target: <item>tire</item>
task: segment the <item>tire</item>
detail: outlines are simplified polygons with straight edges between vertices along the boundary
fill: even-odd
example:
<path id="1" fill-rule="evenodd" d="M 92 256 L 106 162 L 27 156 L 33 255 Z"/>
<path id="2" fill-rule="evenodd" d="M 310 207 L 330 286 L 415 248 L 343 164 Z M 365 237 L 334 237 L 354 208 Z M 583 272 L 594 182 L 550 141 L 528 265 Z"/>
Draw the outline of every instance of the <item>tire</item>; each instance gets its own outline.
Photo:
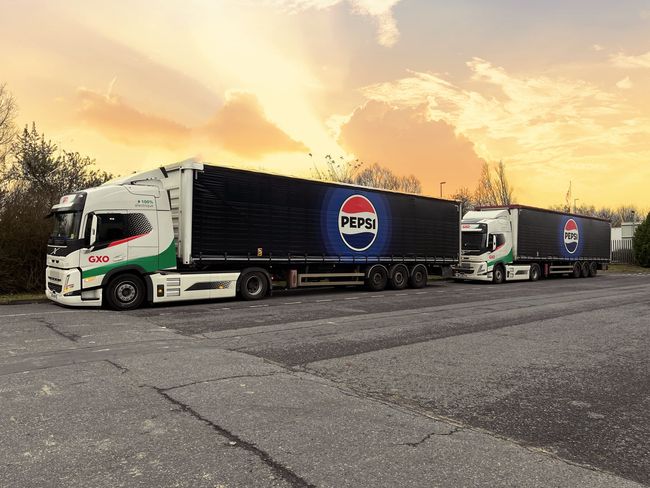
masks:
<path id="1" fill-rule="evenodd" d="M 425 287 L 427 285 L 428 277 L 428 273 L 426 267 L 423 265 L 417 265 L 411 269 L 409 280 L 409 285 L 411 288 L 418 289 Z"/>
<path id="2" fill-rule="evenodd" d="M 373 291 L 381 291 L 385 289 L 387 285 L 388 281 L 388 272 L 386 268 L 382 265 L 374 265 L 369 269 L 365 283 L 368 290 Z"/>
<path id="3" fill-rule="evenodd" d="M 597 275 L 598 271 L 598 266 L 596 262 L 590 262 L 589 265 L 589 277 L 594 277 Z"/>
<path id="4" fill-rule="evenodd" d="M 398 264 L 392 266 L 389 271 L 389 284 L 391 289 L 397 290 L 401 290 L 407 287 L 409 278 L 408 270 L 406 266 L 402 264 Z"/>
<path id="5" fill-rule="evenodd" d="M 111 308 L 115 310 L 132 310 L 138 308 L 144 301 L 146 294 L 145 286 L 143 280 L 135 274 L 128 273 L 119 275 L 111 280 L 106 290 L 105 302 Z"/>
<path id="6" fill-rule="evenodd" d="M 493 283 L 496 284 L 501 284 L 505 282 L 505 270 L 502 264 L 497 264 L 493 269 Z"/>
<path id="7" fill-rule="evenodd" d="M 540 279 L 541 275 L 541 269 L 539 265 L 535 263 L 531 265 L 529 276 L 529 280 L 532 281 L 537 281 Z"/>
<path id="8" fill-rule="evenodd" d="M 247 271 L 241 277 L 239 283 L 239 289 L 241 297 L 245 300 L 257 300 L 265 297 L 268 289 L 268 281 L 266 275 L 261 271 Z"/>
<path id="9" fill-rule="evenodd" d="M 573 267 L 573 271 L 570 275 L 570 277 L 575 278 L 580 278 L 582 275 L 582 267 L 580 263 L 576 262 Z"/>
<path id="10" fill-rule="evenodd" d="M 582 262 L 581 265 L 581 277 L 584 278 L 589 277 L 589 266 L 587 262 Z"/>

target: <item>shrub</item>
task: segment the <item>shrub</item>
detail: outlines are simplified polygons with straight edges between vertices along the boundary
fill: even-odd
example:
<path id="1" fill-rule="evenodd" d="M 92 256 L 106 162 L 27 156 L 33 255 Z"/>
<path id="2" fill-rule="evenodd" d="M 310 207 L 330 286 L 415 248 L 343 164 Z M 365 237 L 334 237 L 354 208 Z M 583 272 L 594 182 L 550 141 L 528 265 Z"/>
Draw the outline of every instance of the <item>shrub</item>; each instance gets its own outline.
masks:
<path id="1" fill-rule="evenodd" d="M 641 266 L 646 267 L 650 267 L 650 212 L 644 221 L 644 222 L 637 227 L 633 239 L 633 245 L 636 262 Z"/>

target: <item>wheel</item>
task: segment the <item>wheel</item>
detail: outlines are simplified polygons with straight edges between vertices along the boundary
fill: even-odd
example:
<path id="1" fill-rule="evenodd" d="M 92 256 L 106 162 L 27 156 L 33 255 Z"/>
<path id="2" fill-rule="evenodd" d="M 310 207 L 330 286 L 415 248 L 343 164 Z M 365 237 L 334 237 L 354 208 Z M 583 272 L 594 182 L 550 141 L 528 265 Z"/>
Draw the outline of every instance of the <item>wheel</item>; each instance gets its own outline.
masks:
<path id="1" fill-rule="evenodd" d="M 428 278 L 427 268 L 423 265 L 416 265 L 411 271 L 409 279 L 409 287 L 417 289 L 422 288 L 426 286 Z"/>
<path id="2" fill-rule="evenodd" d="M 408 284 L 408 279 L 409 277 L 408 270 L 404 264 L 398 264 L 391 267 L 389 271 L 389 284 L 391 289 L 397 290 L 401 290 L 405 288 Z"/>
<path id="3" fill-rule="evenodd" d="M 570 276 L 573 278 L 580 278 L 582 274 L 582 267 L 580 263 L 578 262 L 574 263 L 572 274 L 571 272 Z"/>
<path id="4" fill-rule="evenodd" d="M 529 276 L 529 280 L 532 281 L 536 281 L 540 279 L 541 275 L 541 269 L 539 265 L 535 263 L 531 265 Z"/>
<path id="5" fill-rule="evenodd" d="M 505 280 L 505 270 L 502 264 L 498 264 L 494 267 L 493 272 L 493 283 L 496 284 L 502 284 Z"/>
<path id="6" fill-rule="evenodd" d="M 260 271 L 247 271 L 240 277 L 239 290 L 242 298 L 246 300 L 257 300 L 262 298 L 266 295 L 268 288 L 268 283 L 266 275 Z"/>
<path id="7" fill-rule="evenodd" d="M 366 280 L 366 287 L 371 291 L 380 291 L 384 290 L 388 282 L 388 272 L 386 268 L 382 265 L 375 265 L 370 268 Z"/>
<path id="8" fill-rule="evenodd" d="M 594 277 L 597 275 L 598 271 L 598 266 L 596 262 L 590 262 L 589 265 L 589 277 Z"/>
<path id="9" fill-rule="evenodd" d="M 584 278 L 588 277 L 589 275 L 589 266 L 587 262 L 582 262 L 581 265 L 581 277 Z"/>
<path id="10" fill-rule="evenodd" d="M 144 283 L 140 277 L 131 273 L 117 276 L 111 280 L 106 290 L 105 300 L 109 307 L 115 310 L 132 310 L 138 308 L 144 300 L 146 291 Z"/>

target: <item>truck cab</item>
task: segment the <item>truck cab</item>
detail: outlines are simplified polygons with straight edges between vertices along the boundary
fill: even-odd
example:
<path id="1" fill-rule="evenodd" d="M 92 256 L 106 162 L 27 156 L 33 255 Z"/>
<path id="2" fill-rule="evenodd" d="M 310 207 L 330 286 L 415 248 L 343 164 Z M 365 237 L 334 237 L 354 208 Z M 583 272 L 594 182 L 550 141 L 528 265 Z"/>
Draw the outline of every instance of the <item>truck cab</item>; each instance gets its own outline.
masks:
<path id="1" fill-rule="evenodd" d="M 173 235 L 168 194 L 154 185 L 132 185 L 108 184 L 99 187 L 63 196 L 52 209 L 51 216 L 54 220 L 53 231 L 48 240 L 46 279 L 46 295 L 51 299 L 62 304 L 98 306 L 102 304 L 104 290 L 108 290 L 114 295 L 113 299 L 124 304 L 141 303 L 146 287 L 142 286 L 140 275 L 158 270 L 174 268 L 176 264 L 176 252 Z M 114 290 L 105 287 L 116 273 L 133 275 L 131 280 L 122 280 Z"/>
<path id="2" fill-rule="evenodd" d="M 471 211 L 464 215 L 461 225 L 461 256 L 459 266 L 452 267 L 454 279 L 485 281 L 499 283 L 506 281 L 531 279 L 531 265 L 515 265 L 515 241 L 514 237 L 512 215 L 508 209 L 497 209 L 495 210 Z M 535 279 L 539 278 L 539 267 L 535 267 L 532 271 L 538 274 Z"/>

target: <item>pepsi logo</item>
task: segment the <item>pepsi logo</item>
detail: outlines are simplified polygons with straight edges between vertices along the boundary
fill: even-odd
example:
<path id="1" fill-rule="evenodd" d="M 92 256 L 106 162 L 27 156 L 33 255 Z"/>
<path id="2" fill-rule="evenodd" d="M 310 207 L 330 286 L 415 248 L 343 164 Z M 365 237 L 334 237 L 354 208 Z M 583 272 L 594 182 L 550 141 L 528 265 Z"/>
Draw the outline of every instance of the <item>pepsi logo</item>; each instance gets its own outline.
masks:
<path id="1" fill-rule="evenodd" d="M 339 211 L 338 224 L 340 235 L 346 246 L 355 251 L 363 251 L 369 248 L 373 243 L 377 236 L 379 224 L 377 213 L 373 205 L 368 198 L 361 195 L 353 195 L 346 199 L 341 206 Z"/>
<path id="2" fill-rule="evenodd" d="M 571 254 L 575 253 L 578 247 L 580 237 L 578 228 L 577 224 L 574 219 L 570 219 L 565 223 L 563 231 L 564 245 L 567 251 Z"/>

